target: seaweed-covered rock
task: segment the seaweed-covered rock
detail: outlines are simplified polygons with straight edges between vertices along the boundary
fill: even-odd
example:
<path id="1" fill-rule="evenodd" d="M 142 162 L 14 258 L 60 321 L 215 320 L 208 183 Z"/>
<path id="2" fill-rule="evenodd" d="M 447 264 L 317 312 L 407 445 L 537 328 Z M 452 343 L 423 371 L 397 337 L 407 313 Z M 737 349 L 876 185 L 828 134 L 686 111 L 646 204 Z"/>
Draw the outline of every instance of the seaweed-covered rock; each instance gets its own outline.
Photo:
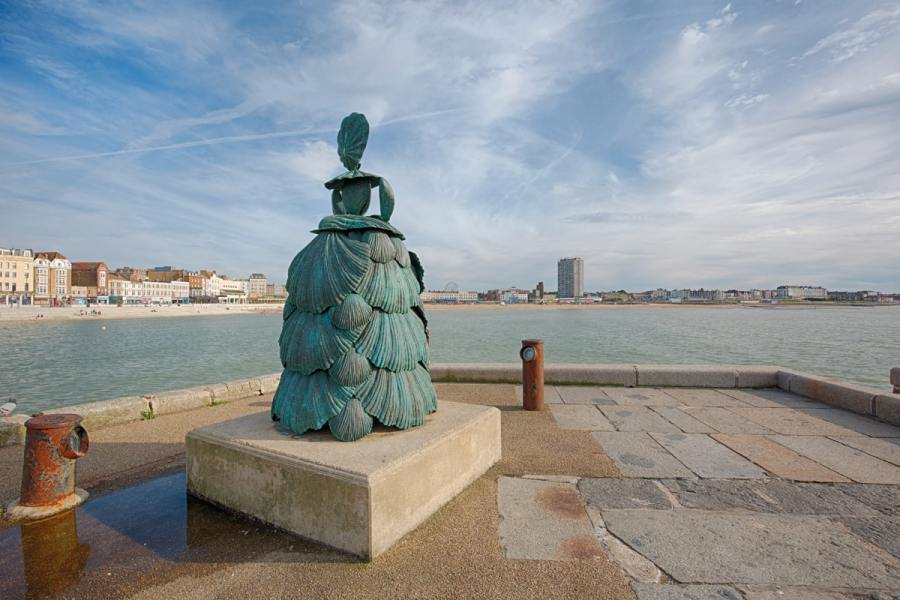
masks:
<path id="1" fill-rule="evenodd" d="M 350 442 L 369 434 L 376 420 L 384 425 L 404 429 L 422 425 L 427 415 L 437 410 L 437 400 L 428 369 L 427 322 L 419 299 L 424 271 L 417 256 L 405 247 L 403 234 L 388 222 L 394 208 L 394 191 L 384 178 L 358 170 L 368 137 L 368 124 L 362 114 L 354 113 L 345 119 L 338 135 L 338 155 L 349 170 L 324 184 L 332 193 L 333 215 L 321 220 L 314 240 L 296 255 L 289 269 L 287 287 L 289 294 L 283 314 L 284 322 L 279 342 L 284 371 L 271 408 L 272 417 L 297 434 L 327 426 L 337 439 Z M 373 187 L 379 187 L 380 215 L 365 216 Z"/>

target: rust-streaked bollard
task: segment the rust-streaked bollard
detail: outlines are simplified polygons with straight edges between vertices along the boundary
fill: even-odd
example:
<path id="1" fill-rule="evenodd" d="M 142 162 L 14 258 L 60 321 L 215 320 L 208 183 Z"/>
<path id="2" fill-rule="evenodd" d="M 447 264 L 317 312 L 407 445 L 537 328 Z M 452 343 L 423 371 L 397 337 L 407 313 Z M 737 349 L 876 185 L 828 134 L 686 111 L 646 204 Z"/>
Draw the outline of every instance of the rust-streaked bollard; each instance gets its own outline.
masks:
<path id="1" fill-rule="evenodd" d="M 31 418 L 25 423 L 26 431 L 22 482 L 19 500 L 10 507 L 6 517 L 12 520 L 42 518 L 81 504 L 88 496 L 87 492 L 75 487 L 75 460 L 85 455 L 90 447 L 87 431 L 80 424 L 83 418 L 76 414 L 46 414 Z"/>
<path id="2" fill-rule="evenodd" d="M 522 340 L 522 347 L 520 354 L 523 364 L 523 409 L 531 411 L 539 411 L 544 409 L 544 379 L 543 340 Z"/>

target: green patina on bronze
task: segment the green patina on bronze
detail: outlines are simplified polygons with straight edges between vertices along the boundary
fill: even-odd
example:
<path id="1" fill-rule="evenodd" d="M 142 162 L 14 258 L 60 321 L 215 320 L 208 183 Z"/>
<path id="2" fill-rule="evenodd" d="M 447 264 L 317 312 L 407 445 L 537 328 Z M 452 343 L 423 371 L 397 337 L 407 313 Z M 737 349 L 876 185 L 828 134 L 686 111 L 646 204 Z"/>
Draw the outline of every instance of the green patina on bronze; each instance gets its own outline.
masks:
<path id="1" fill-rule="evenodd" d="M 297 434 L 328 427 L 337 440 L 352 441 L 371 433 L 374 421 L 403 430 L 424 424 L 426 416 L 437 409 L 437 400 L 428 369 L 427 321 L 418 295 L 424 288 L 424 271 L 417 256 L 405 248 L 403 234 L 388 222 L 394 210 L 394 190 L 384 178 L 360 170 L 360 162 L 368 140 L 369 126 L 363 114 L 354 113 L 343 119 L 338 137 L 338 156 L 348 171 L 324 183 L 332 193 L 332 215 L 321 219 L 314 240 L 296 255 L 289 269 L 283 329 L 279 341 L 283 373 L 272 404 L 272 417 Z M 379 216 L 366 216 L 374 187 L 379 188 Z"/>

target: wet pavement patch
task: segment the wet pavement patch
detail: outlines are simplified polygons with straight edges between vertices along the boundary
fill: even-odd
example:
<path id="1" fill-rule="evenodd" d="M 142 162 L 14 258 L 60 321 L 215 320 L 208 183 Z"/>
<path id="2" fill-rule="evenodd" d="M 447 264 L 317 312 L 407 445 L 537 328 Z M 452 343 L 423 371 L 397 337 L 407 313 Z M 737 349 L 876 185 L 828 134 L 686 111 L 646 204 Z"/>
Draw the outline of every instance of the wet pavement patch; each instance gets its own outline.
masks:
<path id="1" fill-rule="evenodd" d="M 37 597 L 60 594 L 78 584 L 83 577 L 93 572 L 134 571 L 135 576 L 141 576 L 166 563 L 194 563 L 243 562 L 273 551 L 324 554 L 336 562 L 353 561 L 350 557 L 257 522 L 221 510 L 187 496 L 184 473 L 178 473 L 155 479 L 90 499 L 79 508 L 53 517 L 0 530 L 0 598 Z"/>

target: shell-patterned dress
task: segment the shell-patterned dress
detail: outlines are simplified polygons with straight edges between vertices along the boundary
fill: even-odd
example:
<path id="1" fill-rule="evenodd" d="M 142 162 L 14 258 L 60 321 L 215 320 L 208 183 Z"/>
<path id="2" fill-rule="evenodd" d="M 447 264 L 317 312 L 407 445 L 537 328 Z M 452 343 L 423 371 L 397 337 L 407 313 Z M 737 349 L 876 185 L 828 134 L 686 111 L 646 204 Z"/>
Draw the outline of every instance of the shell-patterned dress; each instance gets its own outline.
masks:
<path id="1" fill-rule="evenodd" d="M 283 326 L 279 341 L 281 362 L 284 368 L 271 408 L 272 418 L 297 434 L 327 426 L 336 439 L 353 442 L 371 432 L 374 420 L 386 426 L 405 429 L 423 425 L 427 415 L 437 410 L 437 399 L 428 368 L 427 323 L 419 296 L 423 288 L 423 270 L 417 256 L 405 248 L 403 234 L 388 222 L 393 209 L 393 191 L 385 179 L 358 170 L 369 132 L 365 117 L 355 112 L 343 120 L 338 139 L 339 155 L 349 171 L 325 183 L 332 192 L 333 215 L 324 218 L 313 232 L 317 235 L 294 259 L 289 267 Z M 379 187 L 380 215 L 364 216 L 372 188 Z"/>

